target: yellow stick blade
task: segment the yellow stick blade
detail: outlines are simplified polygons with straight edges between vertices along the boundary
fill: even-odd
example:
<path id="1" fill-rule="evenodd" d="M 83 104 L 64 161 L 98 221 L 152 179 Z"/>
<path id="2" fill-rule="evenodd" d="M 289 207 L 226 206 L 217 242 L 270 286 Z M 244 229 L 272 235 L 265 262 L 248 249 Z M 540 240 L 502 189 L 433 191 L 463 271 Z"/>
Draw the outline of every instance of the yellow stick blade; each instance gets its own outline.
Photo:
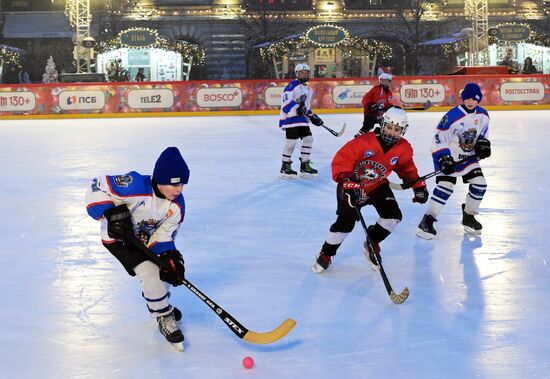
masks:
<path id="1" fill-rule="evenodd" d="M 260 344 L 269 344 L 277 341 L 281 339 L 289 333 L 293 329 L 296 324 L 294 320 L 289 318 L 283 322 L 280 326 L 273 330 L 269 332 L 254 332 L 250 330 L 246 333 L 243 339 L 251 343 Z"/>

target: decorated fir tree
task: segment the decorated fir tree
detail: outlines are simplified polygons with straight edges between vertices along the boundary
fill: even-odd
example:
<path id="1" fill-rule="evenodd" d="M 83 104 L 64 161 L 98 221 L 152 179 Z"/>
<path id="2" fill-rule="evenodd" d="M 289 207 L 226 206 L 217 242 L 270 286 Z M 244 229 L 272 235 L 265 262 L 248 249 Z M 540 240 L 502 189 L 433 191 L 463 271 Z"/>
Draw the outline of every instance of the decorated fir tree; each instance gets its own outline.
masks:
<path id="1" fill-rule="evenodd" d="M 108 81 L 113 82 L 120 82 L 129 81 L 129 74 L 128 70 L 121 65 L 121 59 L 114 59 L 108 62 L 106 66 L 106 70 Z"/>
<path id="2" fill-rule="evenodd" d="M 47 64 L 45 68 L 45 72 L 42 77 L 43 83 L 57 83 L 58 81 L 58 73 L 52 56 L 50 56 L 47 62 Z"/>

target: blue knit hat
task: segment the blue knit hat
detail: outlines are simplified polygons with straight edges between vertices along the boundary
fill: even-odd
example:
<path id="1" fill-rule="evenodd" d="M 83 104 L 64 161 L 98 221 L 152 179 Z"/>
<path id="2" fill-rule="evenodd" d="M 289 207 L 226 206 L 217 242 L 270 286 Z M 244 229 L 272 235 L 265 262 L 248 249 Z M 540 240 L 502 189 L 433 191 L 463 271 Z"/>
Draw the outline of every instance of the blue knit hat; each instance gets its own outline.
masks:
<path id="1" fill-rule="evenodd" d="M 190 171 L 185 161 L 176 147 L 169 147 L 163 151 L 156 162 L 153 174 L 153 177 L 157 184 L 166 185 L 170 185 L 187 184 L 189 179 Z"/>
<path id="2" fill-rule="evenodd" d="M 477 84 L 473 83 L 467 83 L 464 88 L 461 94 L 461 97 L 463 101 L 467 99 L 473 99 L 479 102 L 481 102 L 483 96 L 480 88 Z"/>

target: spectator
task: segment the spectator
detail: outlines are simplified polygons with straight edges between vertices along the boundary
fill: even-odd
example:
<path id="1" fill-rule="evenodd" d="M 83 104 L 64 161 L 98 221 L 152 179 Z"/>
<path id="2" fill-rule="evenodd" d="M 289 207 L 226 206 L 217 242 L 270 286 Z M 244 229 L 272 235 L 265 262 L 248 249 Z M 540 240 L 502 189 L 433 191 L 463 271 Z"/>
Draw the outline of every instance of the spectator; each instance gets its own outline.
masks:
<path id="1" fill-rule="evenodd" d="M 24 69 L 21 74 L 21 82 L 24 83 L 31 83 L 30 75 L 27 69 Z"/>
<path id="2" fill-rule="evenodd" d="M 135 81 L 141 82 L 145 81 L 145 79 L 144 68 L 138 68 L 138 71 L 135 77 Z"/>
<path id="3" fill-rule="evenodd" d="M 537 69 L 536 66 L 534 66 L 531 58 L 530 57 L 526 57 L 528 58 L 525 58 L 524 64 L 522 72 L 524 74 L 535 74 L 537 73 Z"/>
<path id="4" fill-rule="evenodd" d="M 21 83 L 20 77 L 16 67 L 15 65 L 9 65 L 7 71 L 3 74 L 2 79 L 2 83 L 7 84 L 14 84 Z"/>

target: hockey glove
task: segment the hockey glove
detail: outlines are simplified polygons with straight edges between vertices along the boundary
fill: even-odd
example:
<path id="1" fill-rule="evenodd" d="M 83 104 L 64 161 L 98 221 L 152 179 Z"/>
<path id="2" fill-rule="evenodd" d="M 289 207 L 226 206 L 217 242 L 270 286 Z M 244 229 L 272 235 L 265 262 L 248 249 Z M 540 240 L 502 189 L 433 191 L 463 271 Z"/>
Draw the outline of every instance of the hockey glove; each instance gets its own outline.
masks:
<path id="1" fill-rule="evenodd" d="M 490 157 L 491 153 L 491 144 L 489 140 L 483 137 L 481 137 L 476 141 L 475 148 L 475 152 L 478 159 L 484 159 Z"/>
<path id="2" fill-rule="evenodd" d="M 299 102 L 298 104 L 298 108 L 296 110 L 296 114 L 299 115 L 306 115 L 307 113 L 306 107 L 304 102 Z"/>
<path id="3" fill-rule="evenodd" d="M 453 158 L 449 155 L 443 155 L 439 157 L 438 161 L 440 166 L 440 170 L 443 174 L 448 175 L 449 175 L 455 172 L 455 162 Z"/>
<path id="4" fill-rule="evenodd" d="M 320 126 L 323 125 L 323 122 L 321 118 L 317 115 L 313 113 L 309 115 L 310 122 L 314 125 L 316 126 Z"/>
<path id="5" fill-rule="evenodd" d="M 107 229 L 109 237 L 126 242 L 132 240 L 135 236 L 131 214 L 126 204 L 122 204 L 108 209 L 104 212 L 104 216 L 107 220 Z"/>
<path id="6" fill-rule="evenodd" d="M 355 208 L 357 205 L 360 194 L 361 188 L 361 184 L 357 182 L 347 180 L 342 183 L 343 195 L 344 200 L 346 200 L 350 207 Z"/>
<path id="7" fill-rule="evenodd" d="M 414 195 L 413 200 L 412 198 L 413 203 L 418 203 L 423 204 L 427 202 L 429 195 L 429 193 L 426 186 L 420 186 L 422 187 L 415 188 L 413 189 L 414 193 Z"/>
<path id="8" fill-rule="evenodd" d="M 170 284 L 174 286 L 178 286 L 182 284 L 185 277 L 185 271 L 184 260 L 181 254 L 178 250 L 170 250 L 164 252 L 159 256 L 161 260 L 162 264 L 160 268 L 159 276 L 161 280 Z"/>

